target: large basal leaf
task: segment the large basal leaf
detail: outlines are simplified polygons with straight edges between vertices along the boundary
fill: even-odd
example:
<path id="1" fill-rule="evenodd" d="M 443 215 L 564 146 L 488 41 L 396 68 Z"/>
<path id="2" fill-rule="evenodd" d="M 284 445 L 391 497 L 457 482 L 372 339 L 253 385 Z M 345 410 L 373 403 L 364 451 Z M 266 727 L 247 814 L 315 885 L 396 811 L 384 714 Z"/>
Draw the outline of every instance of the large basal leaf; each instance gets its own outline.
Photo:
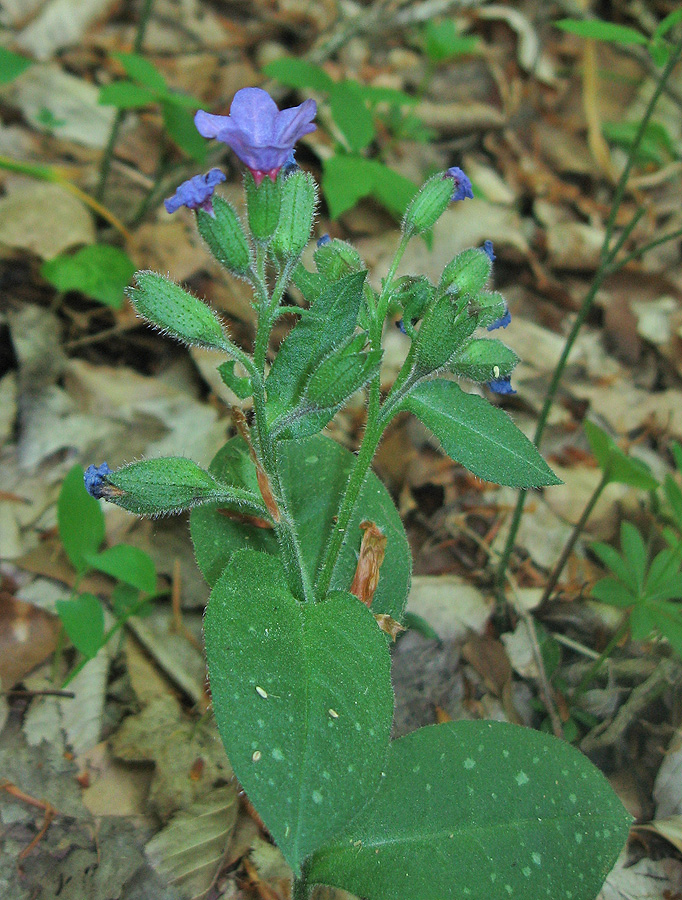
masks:
<path id="1" fill-rule="evenodd" d="M 304 859 L 338 832 L 370 801 L 377 789 L 388 746 L 393 707 L 389 654 L 386 639 L 369 610 L 353 595 L 336 593 L 321 603 L 299 603 L 290 593 L 280 559 L 250 550 L 237 551 L 211 592 L 205 619 L 205 637 L 211 690 L 217 724 L 234 772 L 294 871 L 298 870 Z"/>
<path id="2" fill-rule="evenodd" d="M 581 753 L 568 744 L 533 730 L 496 722 L 462 721 L 423 728 L 391 744 L 385 770 L 386 774 L 375 800 L 331 845 L 316 852 L 310 867 L 309 880 L 342 888 L 369 900 L 538 900 L 545 897 L 572 900 L 594 900 L 627 837 L 631 819 L 604 777 Z"/>
<path id="3" fill-rule="evenodd" d="M 278 445 L 280 479 L 292 513 L 310 580 L 314 582 L 321 563 L 334 516 L 337 512 L 342 491 L 355 458 L 353 454 L 325 436 L 319 435 L 302 441 L 283 442 Z M 372 613 L 385 613 L 400 621 L 409 590 L 411 574 L 411 557 L 406 535 L 397 511 L 387 490 L 374 473 L 369 473 L 363 487 L 331 583 L 331 589 L 348 590 L 352 583 L 362 536 L 360 524 L 365 519 L 375 522 L 387 536 L 386 553 L 372 607 Z M 230 517 L 216 505 L 210 504 L 193 510 L 191 517 L 191 532 L 198 564 L 210 585 L 215 583 L 235 550 L 245 546 L 276 554 L 277 544 L 273 531 Z M 220 450 L 208 469 L 222 481 L 252 490 L 257 490 L 256 475 L 244 443 L 234 438 Z"/>
<path id="4" fill-rule="evenodd" d="M 326 287 L 317 297 L 306 316 L 298 322 L 281 345 L 266 382 L 270 421 L 274 420 L 280 413 L 293 407 L 297 398 L 302 394 L 305 383 L 317 366 L 329 353 L 352 335 L 356 327 L 366 273 L 360 272 L 349 275 Z"/>
<path id="5" fill-rule="evenodd" d="M 404 402 L 404 408 L 409 409 L 433 432 L 447 454 L 482 479 L 503 485 L 520 488 L 533 488 L 561 483 L 531 442 L 514 424 L 506 413 L 477 395 L 465 393 L 455 382 L 438 380 L 420 383 Z"/>

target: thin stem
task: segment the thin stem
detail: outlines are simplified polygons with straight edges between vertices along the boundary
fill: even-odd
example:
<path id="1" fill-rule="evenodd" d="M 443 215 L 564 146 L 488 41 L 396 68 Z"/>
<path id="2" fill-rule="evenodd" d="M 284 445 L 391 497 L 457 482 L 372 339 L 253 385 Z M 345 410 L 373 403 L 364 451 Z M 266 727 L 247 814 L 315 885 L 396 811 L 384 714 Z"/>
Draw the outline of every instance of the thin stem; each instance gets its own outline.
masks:
<path id="1" fill-rule="evenodd" d="M 548 601 L 557 584 L 572 551 L 603 491 L 608 484 L 610 479 L 608 468 L 603 474 L 584 510 L 580 518 L 576 524 L 549 578 L 540 601 L 540 606 Z"/>
<path id="2" fill-rule="evenodd" d="M 610 246 L 617 214 L 623 199 L 629 175 L 634 164 L 638 149 L 664 86 L 682 54 L 682 37 L 661 75 L 640 122 L 624 168 L 617 184 L 612 207 L 606 226 L 604 239 L 600 255 L 601 261 L 589 291 L 584 299 L 567 339 L 547 392 L 534 437 L 534 445 L 539 446 L 560 381 L 575 340 L 590 311 L 596 295 L 604 280 L 613 270 L 614 252 L 618 252 L 624 241 L 617 241 L 611 250 Z M 497 590 L 502 593 L 505 577 L 505 572 L 513 549 L 525 503 L 526 491 L 522 489 L 519 493 L 506 543 L 496 574 Z M 634 227 L 632 220 L 626 232 Z"/>
<path id="3" fill-rule="evenodd" d="M 618 627 L 602 652 L 586 672 L 573 692 L 572 699 L 574 700 L 583 693 L 610 657 L 613 651 L 620 642 L 628 630 L 630 622 L 630 609 L 625 613 Z"/>
<path id="4" fill-rule="evenodd" d="M 612 274 L 621 269 L 634 260 L 644 255 L 654 248 L 675 239 L 682 238 L 682 228 L 677 230 L 652 241 L 635 250 L 620 260 L 611 262 L 609 268 L 608 274 Z"/>
<path id="5" fill-rule="evenodd" d="M 118 109 L 115 116 L 101 163 L 99 179 L 94 198 L 100 203 L 103 199 L 110 170 L 114 151 L 122 124 L 126 116 L 127 110 Z M 133 52 L 138 54 L 141 50 L 150 18 L 154 0 L 144 0 L 133 45 Z"/>
<path id="6" fill-rule="evenodd" d="M 377 426 L 376 420 L 371 422 L 368 417 L 365 433 L 348 482 L 327 548 L 324 561 L 315 588 L 315 594 L 318 599 L 323 599 L 328 590 L 336 563 L 360 492 L 363 485 L 382 434 L 382 429 Z"/>
<path id="7" fill-rule="evenodd" d="M 326 551 L 324 560 L 315 587 L 315 595 L 317 599 L 322 599 L 328 591 L 339 554 L 360 492 L 365 481 L 373 458 L 388 420 L 381 417 L 380 376 L 377 372 L 370 385 L 367 419 L 364 435 L 344 493 Z M 369 329 L 370 343 L 373 349 L 379 349 L 381 345 L 381 336 L 390 298 L 390 289 L 399 264 L 411 237 L 409 234 L 403 234 L 386 277 L 383 282 L 381 294 Z"/>
<path id="8" fill-rule="evenodd" d="M 641 119 L 623 170 L 617 184 L 611 211 L 606 226 L 606 234 L 604 244 L 602 248 L 602 261 L 610 256 L 609 246 L 617 215 L 624 196 L 630 173 L 634 165 L 639 147 L 644 136 L 655 107 L 669 77 L 674 69 L 682 54 L 682 38 L 680 38 L 663 71 L 659 77 L 658 82 Z"/>

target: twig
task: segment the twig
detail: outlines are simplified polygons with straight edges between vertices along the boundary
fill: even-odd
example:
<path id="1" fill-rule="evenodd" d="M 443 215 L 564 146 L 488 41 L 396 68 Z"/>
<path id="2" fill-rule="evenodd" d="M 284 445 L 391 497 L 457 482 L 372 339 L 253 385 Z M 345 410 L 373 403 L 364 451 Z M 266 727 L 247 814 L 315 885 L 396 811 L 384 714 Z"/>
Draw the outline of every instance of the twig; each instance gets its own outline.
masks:
<path id="1" fill-rule="evenodd" d="M 21 790 L 8 780 L 4 780 L 0 782 L 0 789 L 4 790 L 16 799 L 21 801 L 31 806 L 44 810 L 45 816 L 41 827 L 32 841 L 19 854 L 19 860 L 23 860 L 34 848 L 40 841 L 47 831 L 52 821 L 58 813 L 58 810 L 47 801 L 37 799 Z"/>
<path id="2" fill-rule="evenodd" d="M 602 723 L 586 735 L 581 742 L 580 747 L 583 752 L 587 753 L 613 746 L 621 740 L 627 730 L 640 716 L 647 706 L 669 687 L 676 687 L 682 680 L 681 669 L 669 660 L 663 659 L 648 679 L 633 690 L 610 724 Z"/>

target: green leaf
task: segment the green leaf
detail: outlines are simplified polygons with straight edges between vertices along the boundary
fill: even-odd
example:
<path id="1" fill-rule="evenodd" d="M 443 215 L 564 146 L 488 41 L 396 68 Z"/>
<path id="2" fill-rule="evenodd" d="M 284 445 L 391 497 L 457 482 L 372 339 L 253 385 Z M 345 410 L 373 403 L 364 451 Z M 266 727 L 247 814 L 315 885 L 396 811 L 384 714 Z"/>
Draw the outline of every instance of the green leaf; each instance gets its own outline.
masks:
<path id="1" fill-rule="evenodd" d="M 301 401 L 297 407 L 280 417 L 272 426 L 272 433 L 285 440 L 298 439 L 311 436 L 320 432 L 356 391 L 360 390 L 379 370 L 383 351 L 352 352 L 352 345 L 341 352 L 332 354 L 320 363 L 307 382 Z"/>
<path id="2" fill-rule="evenodd" d="M 56 605 L 57 613 L 69 638 L 78 651 L 89 659 L 93 658 L 102 646 L 104 635 L 104 613 L 100 602 L 93 594 L 85 593 L 68 600 L 57 600 Z"/>
<path id="3" fill-rule="evenodd" d="M 119 248 L 103 244 L 96 244 L 82 248 L 73 255 L 63 254 L 43 263 L 41 270 L 42 276 L 60 291 L 78 291 L 89 297 L 115 309 L 121 308 L 124 298 L 124 291 L 135 271 L 135 265 L 128 255 Z"/>
<path id="4" fill-rule="evenodd" d="M 682 529 L 682 490 L 674 479 L 672 475 L 667 474 L 664 483 L 664 491 L 674 517 L 679 527 Z"/>
<path id="5" fill-rule="evenodd" d="M 295 873 L 307 856 L 335 834 L 366 805 L 377 788 L 389 741 L 393 703 L 387 642 L 370 611 L 354 595 L 337 593 L 321 603 L 299 604 L 290 593 L 280 560 L 248 549 L 236 552 L 212 591 L 205 618 L 206 653 L 216 722 L 235 774 Z M 372 660 L 371 678 L 367 670 L 367 660 Z"/>
<path id="6" fill-rule="evenodd" d="M 84 471 L 81 466 L 77 465 L 69 470 L 62 485 L 58 499 L 57 510 L 59 536 L 70 561 L 79 572 L 84 572 L 89 568 L 85 558 L 88 554 L 96 552 L 104 539 L 105 531 L 104 517 L 99 502 L 89 495 L 84 486 Z"/>
<path id="7" fill-rule="evenodd" d="M 619 608 L 627 608 L 636 604 L 638 599 L 631 591 L 623 581 L 612 577 L 606 577 L 596 582 L 592 588 L 591 592 L 591 596 L 597 600 Z"/>
<path id="8" fill-rule="evenodd" d="M 158 93 L 131 81 L 120 80 L 104 86 L 100 90 L 98 101 L 100 105 L 110 105 L 122 109 L 142 108 L 159 101 Z"/>
<path id="9" fill-rule="evenodd" d="M 147 87 L 156 93 L 161 94 L 167 93 L 168 89 L 165 79 L 152 63 L 139 54 L 135 53 L 115 52 L 113 56 L 123 67 L 128 77 L 139 84 Z"/>
<path id="10" fill-rule="evenodd" d="M 139 315 L 164 332 L 189 345 L 203 346 L 209 349 L 226 350 L 226 340 L 221 323 L 216 314 L 203 302 L 170 280 L 158 274 L 148 271 L 138 271 L 135 276 L 136 285 L 128 291 L 128 296 Z"/>
<path id="11" fill-rule="evenodd" d="M 555 26 L 560 29 L 579 36 L 596 40 L 626 45 L 638 44 L 643 45 L 647 44 L 648 40 L 646 36 L 632 28 L 598 19 L 583 20 L 566 18 L 555 22 Z"/>
<path id="12" fill-rule="evenodd" d="M 679 604 L 661 601 L 649 603 L 648 608 L 652 620 L 656 628 L 669 642 L 678 656 L 682 657 L 682 609 Z"/>
<path id="13" fill-rule="evenodd" d="M 8 50 L 4 47 L 0 47 L 0 84 L 5 84 L 9 83 L 19 76 L 29 67 L 33 64 L 32 60 Z"/>
<path id="14" fill-rule="evenodd" d="M 476 395 L 464 393 L 455 382 L 439 380 L 425 382 L 417 386 L 404 403 L 404 407 L 414 413 L 434 434 L 447 454 L 482 479 L 512 487 L 530 488 L 561 483 L 534 446 L 514 424 L 507 414 Z"/>
<path id="15" fill-rule="evenodd" d="M 327 541 L 355 456 L 330 438 L 320 435 L 300 441 L 278 444 L 279 474 L 309 578 L 313 583 L 321 565 Z M 362 534 L 360 523 L 365 519 L 375 522 L 387 537 L 385 556 L 371 612 L 388 614 L 397 620 L 401 619 L 410 584 L 411 558 L 406 535 L 398 513 L 387 490 L 374 473 L 370 472 L 362 488 L 332 579 L 331 588 L 335 590 L 349 590 L 355 573 Z M 209 505 L 192 511 L 190 521 L 192 538 L 199 567 L 210 585 L 215 583 L 235 550 L 245 546 L 277 554 L 277 544 L 272 530 L 241 523 L 219 513 L 217 507 Z M 232 439 L 221 449 L 211 464 L 210 471 L 222 481 L 249 490 L 257 490 L 256 473 L 245 446 L 240 439 Z"/>
<path id="16" fill-rule="evenodd" d="M 91 568 L 95 569 L 147 593 L 153 593 L 156 589 L 156 573 L 154 563 L 147 553 L 138 548 L 124 544 L 118 544 L 100 553 L 88 555 L 88 562 Z"/>
<path id="17" fill-rule="evenodd" d="M 497 339 L 482 338 L 471 340 L 450 364 L 450 369 L 453 373 L 466 378 L 475 382 L 484 383 L 503 376 L 510 376 L 520 359 L 513 350 Z"/>
<path id="18" fill-rule="evenodd" d="M 680 22 L 682 22 L 682 8 L 678 8 L 678 9 L 668 14 L 657 26 L 652 36 L 653 39 L 659 39 L 663 37 L 676 25 Z"/>
<path id="19" fill-rule="evenodd" d="M 269 413 L 271 421 L 293 408 L 302 394 L 306 381 L 324 358 L 336 347 L 352 335 L 356 327 L 366 271 L 349 275 L 330 285 L 321 293 L 310 308 L 310 313 L 297 323 L 281 345 L 266 381 Z"/>
<path id="20" fill-rule="evenodd" d="M 358 156 L 338 154 L 323 161 L 323 169 L 322 184 L 324 195 L 328 205 L 331 218 L 336 219 L 353 207 L 363 198 L 371 194 L 375 185 L 375 170 L 370 161 Z"/>
<path id="21" fill-rule="evenodd" d="M 476 36 L 463 36 L 459 34 L 457 27 L 451 18 L 438 22 L 431 20 L 426 23 L 424 30 L 424 48 L 429 59 L 433 62 L 440 62 L 473 53 L 478 49 L 479 41 Z"/>
<path id="22" fill-rule="evenodd" d="M 201 165 L 205 163 L 209 147 L 208 142 L 197 132 L 192 113 L 186 108 L 184 103 L 178 102 L 172 96 L 162 102 L 162 111 L 164 124 L 168 134 L 181 150 Z"/>
<path id="23" fill-rule="evenodd" d="M 329 107 L 335 123 L 343 135 L 350 150 L 358 152 L 364 149 L 374 138 L 376 133 L 372 114 L 362 97 L 359 85 L 350 79 L 345 81 L 333 84 L 329 91 Z"/>
<path id="24" fill-rule="evenodd" d="M 234 360 L 229 360 L 218 366 L 218 371 L 224 384 L 235 393 L 239 399 L 245 399 L 249 397 L 253 394 L 253 387 L 249 376 L 236 376 L 234 369 L 236 364 Z"/>
<path id="25" fill-rule="evenodd" d="M 403 91 L 393 88 L 358 83 L 358 89 L 361 96 L 367 101 L 372 104 L 389 104 L 393 106 L 410 106 L 418 104 L 420 101 L 419 97 L 407 94 Z"/>
<path id="26" fill-rule="evenodd" d="M 639 530 L 629 522 L 623 520 L 620 531 L 622 556 L 626 564 L 634 575 L 637 592 L 641 593 L 645 581 L 648 558 L 648 551 Z"/>
<path id="27" fill-rule="evenodd" d="M 305 60 L 291 57 L 284 57 L 268 63 L 262 70 L 268 77 L 273 78 L 286 85 L 297 88 L 309 88 L 323 92 L 329 92 L 334 86 L 334 82 L 321 67 L 307 62 Z"/>
<path id="28" fill-rule="evenodd" d="M 589 444 L 602 472 L 609 471 L 609 483 L 619 483 L 646 490 L 654 490 L 658 489 L 658 483 L 650 473 L 647 466 L 642 462 L 627 456 L 605 431 L 589 420 L 585 420 L 583 424 Z"/>
<path id="29" fill-rule="evenodd" d="M 418 187 L 413 181 L 390 168 L 379 161 L 370 161 L 374 167 L 374 185 L 371 193 L 387 209 L 398 218 L 402 217 L 408 205 L 417 192 Z"/>
<path id="30" fill-rule="evenodd" d="M 594 900 L 625 842 L 631 819 L 605 778 L 577 749 L 548 735 L 500 722 L 461 721 L 422 728 L 392 743 L 379 792 L 368 808 L 331 844 L 315 853 L 309 871 L 309 882 L 333 885 L 370 900 L 439 900 L 468 897 L 472 900 L 506 900 L 510 898 L 571 897 L 575 900 Z"/>
<path id="31" fill-rule="evenodd" d="M 269 515 L 259 493 L 222 483 L 191 460 L 179 457 L 148 459 L 131 463 L 108 474 L 104 480 L 103 497 L 138 515 L 153 516 L 175 513 L 205 503 L 217 503 L 221 507 L 268 519 Z"/>
<path id="32" fill-rule="evenodd" d="M 596 542 L 591 545 L 591 548 L 605 566 L 611 570 L 616 576 L 636 590 L 636 584 L 633 578 L 633 574 L 628 566 L 621 556 L 614 548 L 609 545 L 604 543 Z"/>
<path id="33" fill-rule="evenodd" d="M 140 597 L 140 590 L 120 581 L 112 592 L 111 599 L 111 603 L 114 613 L 119 620 L 124 620 L 129 618 L 135 610 L 139 616 L 143 613 L 138 608 Z"/>

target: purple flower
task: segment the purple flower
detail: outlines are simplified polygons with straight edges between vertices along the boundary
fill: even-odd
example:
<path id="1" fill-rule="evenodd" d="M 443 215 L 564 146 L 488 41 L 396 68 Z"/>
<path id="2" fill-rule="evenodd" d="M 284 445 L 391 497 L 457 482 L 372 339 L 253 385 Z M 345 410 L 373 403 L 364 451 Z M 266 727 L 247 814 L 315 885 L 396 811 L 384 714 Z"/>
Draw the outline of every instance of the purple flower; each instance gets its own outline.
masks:
<path id="1" fill-rule="evenodd" d="M 107 463 L 103 462 L 100 466 L 90 465 L 84 473 L 84 484 L 87 491 L 90 495 L 96 499 L 101 499 L 104 495 L 106 491 L 104 483 L 104 478 L 112 472 Z"/>
<path id="2" fill-rule="evenodd" d="M 490 240 L 485 240 L 482 247 L 483 250 L 489 258 L 491 262 L 494 262 L 496 258 L 493 247 L 493 242 Z"/>
<path id="3" fill-rule="evenodd" d="M 504 395 L 515 394 L 517 393 L 511 386 L 511 376 L 503 376 L 489 381 L 487 385 L 489 389 L 495 393 Z"/>
<path id="4" fill-rule="evenodd" d="M 298 106 L 280 111 L 267 92 L 259 88 L 245 88 L 238 91 L 233 98 L 229 116 L 212 115 L 200 109 L 195 116 L 195 124 L 200 134 L 207 138 L 215 138 L 227 144 L 250 170 L 257 185 L 267 176 L 274 182 L 280 169 L 286 165 L 295 144 L 300 138 L 316 129 L 312 121 L 316 114 L 316 103 L 311 98 Z"/>
<path id="5" fill-rule="evenodd" d="M 473 199 L 474 195 L 470 180 L 462 170 L 461 168 L 455 166 L 448 169 L 445 174 L 449 177 L 453 179 L 454 185 L 454 190 L 451 199 L 452 202 L 459 201 L 465 199 Z"/>
<path id="6" fill-rule="evenodd" d="M 509 309 L 507 308 L 503 316 L 487 326 L 487 330 L 490 331 L 495 330 L 499 328 L 506 328 L 510 324 L 511 320 L 511 315 Z"/>
<path id="7" fill-rule="evenodd" d="M 211 198 L 216 186 L 226 180 L 225 174 L 218 169 L 214 168 L 204 175 L 197 175 L 179 185 L 174 195 L 163 202 L 168 213 L 172 213 L 182 206 L 195 210 L 199 207 L 214 216 Z"/>

